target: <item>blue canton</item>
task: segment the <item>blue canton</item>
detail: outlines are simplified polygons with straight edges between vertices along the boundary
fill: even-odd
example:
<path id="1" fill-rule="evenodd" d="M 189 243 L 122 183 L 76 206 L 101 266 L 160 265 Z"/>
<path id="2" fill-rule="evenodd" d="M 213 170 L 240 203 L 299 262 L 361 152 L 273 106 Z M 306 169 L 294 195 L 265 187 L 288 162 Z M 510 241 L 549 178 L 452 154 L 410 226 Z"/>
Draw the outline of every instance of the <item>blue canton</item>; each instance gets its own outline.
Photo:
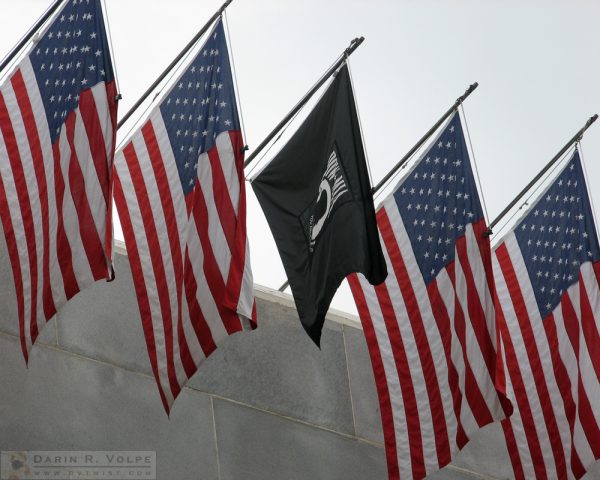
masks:
<path id="1" fill-rule="evenodd" d="M 223 132 L 240 129 L 232 76 L 223 26 L 220 19 L 208 40 L 169 93 L 160 108 L 173 150 L 184 194 L 193 190 L 197 177 L 197 169 L 199 156 L 207 152 L 214 146 L 216 137 Z"/>
<path id="2" fill-rule="evenodd" d="M 544 319 L 558 304 L 564 291 L 572 284 L 578 281 L 580 265 L 587 261 L 595 261 L 600 259 L 600 251 L 579 154 L 576 150 L 567 165 L 555 181 L 514 230 L 534 291 L 539 310 Z"/>
<path id="3" fill-rule="evenodd" d="M 52 143 L 56 140 L 69 113 L 77 108 L 81 92 L 103 81 L 108 82 L 113 80 L 114 76 L 106 36 L 100 0 L 71 0 L 61 11 L 34 47 L 29 57 L 36 77 L 47 117 Z"/>
<path id="4" fill-rule="evenodd" d="M 464 235 L 467 225 L 475 222 L 484 217 L 477 192 L 459 115 L 456 112 L 438 138 L 415 166 L 405 180 L 401 182 L 394 193 L 395 200 L 410 240 L 419 267 L 426 283 L 435 278 L 441 269 L 454 260 L 456 239 Z"/>

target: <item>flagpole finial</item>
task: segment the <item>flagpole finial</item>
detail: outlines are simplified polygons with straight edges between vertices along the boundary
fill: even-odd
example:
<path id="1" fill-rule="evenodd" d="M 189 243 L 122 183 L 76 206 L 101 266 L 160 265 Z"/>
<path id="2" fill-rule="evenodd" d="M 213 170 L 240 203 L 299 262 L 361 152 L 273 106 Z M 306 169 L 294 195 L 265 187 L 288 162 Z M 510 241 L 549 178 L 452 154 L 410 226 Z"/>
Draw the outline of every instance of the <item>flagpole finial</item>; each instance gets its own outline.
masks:
<path id="1" fill-rule="evenodd" d="M 594 114 L 593 116 L 589 118 L 587 123 L 586 126 L 588 127 L 592 125 L 598 118 L 598 114 Z"/>
<path id="2" fill-rule="evenodd" d="M 455 105 L 456 105 L 457 108 L 461 103 L 463 103 L 466 98 L 479 86 L 478 82 L 474 82 L 467 88 L 464 94 L 459 97 L 456 101 Z"/>
<path id="3" fill-rule="evenodd" d="M 364 36 L 362 36 L 353 39 L 348 47 L 345 49 L 344 53 L 346 57 L 346 58 L 351 54 L 363 43 L 365 39 Z"/>
<path id="4" fill-rule="evenodd" d="M 219 14 L 222 14 L 225 10 L 232 2 L 234 0 L 226 0 L 220 8 L 219 10 Z"/>

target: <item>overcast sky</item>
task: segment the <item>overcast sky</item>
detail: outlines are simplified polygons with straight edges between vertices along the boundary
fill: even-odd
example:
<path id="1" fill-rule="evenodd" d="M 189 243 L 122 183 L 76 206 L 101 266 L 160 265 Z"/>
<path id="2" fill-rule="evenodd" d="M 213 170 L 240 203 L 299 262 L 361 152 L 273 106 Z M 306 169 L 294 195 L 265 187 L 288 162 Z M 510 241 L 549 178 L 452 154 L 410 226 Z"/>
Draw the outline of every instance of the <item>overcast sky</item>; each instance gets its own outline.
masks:
<path id="1" fill-rule="evenodd" d="M 365 36 L 365 42 L 351 57 L 350 65 L 373 178 L 376 184 L 471 83 L 478 81 L 480 86 L 463 105 L 489 213 L 492 219 L 585 122 L 590 115 L 600 111 L 600 4 L 598 0 L 485 1 L 477 0 L 415 1 L 303 0 L 233 0 L 227 14 L 246 136 L 251 152 L 343 50 L 355 36 Z M 119 108 L 122 116 L 147 87 L 222 3 L 218 1 L 180 0 L 105 0 L 114 48 L 114 59 L 123 99 Z M 250 187 L 248 191 L 248 227 L 255 283 L 277 289 L 286 278 L 270 232 Z M 0 0 L 0 57 L 4 56 L 49 4 L 50 0 Z M 600 120 L 588 131 L 581 144 L 596 213 L 600 211 Z M 357 312 L 348 289 L 344 285 L 331 306 L 353 313 Z"/>

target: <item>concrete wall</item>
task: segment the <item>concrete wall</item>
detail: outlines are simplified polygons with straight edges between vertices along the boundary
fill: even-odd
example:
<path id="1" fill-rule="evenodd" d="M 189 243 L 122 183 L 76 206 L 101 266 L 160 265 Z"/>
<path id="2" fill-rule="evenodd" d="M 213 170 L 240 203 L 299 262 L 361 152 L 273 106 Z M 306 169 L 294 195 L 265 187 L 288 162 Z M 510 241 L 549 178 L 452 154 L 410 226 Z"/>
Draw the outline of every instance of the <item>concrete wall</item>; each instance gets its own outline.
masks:
<path id="1" fill-rule="evenodd" d="M 116 255 L 117 280 L 111 283 L 100 282 L 76 297 L 47 325 L 32 352 L 29 367 L 25 366 L 19 345 L 15 296 L 11 272 L 3 243 L 0 249 L 0 445 L 0 450 L 131 450 L 156 451 L 158 479 L 213 480 L 387 479 L 376 391 L 363 332 L 350 324 L 356 319 L 332 317 L 327 323 L 319 351 L 302 330 L 289 296 L 257 290 L 260 327 L 254 332 L 237 334 L 207 360 L 174 404 L 170 419 L 163 410 L 148 359 L 126 255 Z M 511 472 L 498 427 L 492 426 L 481 431 L 450 466 L 430 477 L 439 479 L 510 478 Z"/>

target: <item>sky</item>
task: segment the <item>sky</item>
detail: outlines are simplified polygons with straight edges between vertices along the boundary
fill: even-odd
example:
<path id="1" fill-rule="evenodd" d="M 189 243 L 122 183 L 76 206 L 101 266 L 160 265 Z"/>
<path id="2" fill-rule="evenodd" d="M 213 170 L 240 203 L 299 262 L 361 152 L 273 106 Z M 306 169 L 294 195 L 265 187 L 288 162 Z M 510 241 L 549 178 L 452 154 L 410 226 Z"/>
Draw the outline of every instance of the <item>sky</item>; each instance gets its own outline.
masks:
<path id="1" fill-rule="evenodd" d="M 365 41 L 350 58 L 351 71 L 373 182 L 377 183 L 474 81 L 480 86 L 465 102 L 464 110 L 489 219 L 493 219 L 600 107 L 600 2 L 596 0 L 504 0 L 397 0 L 393 1 L 361 0 L 234 0 L 226 14 L 238 86 L 238 99 L 245 128 L 245 138 L 251 152 L 336 59 L 355 37 L 364 36 Z M 176 0 L 104 0 L 112 41 L 117 76 L 123 97 L 118 110 L 122 116 L 220 6 L 222 1 Z M 270 230 L 248 183 L 248 230 L 255 283 L 277 289 L 286 279 Z M 50 0 L 0 0 L 0 57 L 4 56 L 50 4 Z M 583 137 L 582 150 L 595 211 L 600 213 L 600 120 Z M 357 313 L 348 286 L 342 285 L 331 306 L 353 314 Z M 280 140 L 262 161 L 267 162 L 283 145 Z M 130 122 L 119 133 L 118 140 L 125 138 Z"/>

